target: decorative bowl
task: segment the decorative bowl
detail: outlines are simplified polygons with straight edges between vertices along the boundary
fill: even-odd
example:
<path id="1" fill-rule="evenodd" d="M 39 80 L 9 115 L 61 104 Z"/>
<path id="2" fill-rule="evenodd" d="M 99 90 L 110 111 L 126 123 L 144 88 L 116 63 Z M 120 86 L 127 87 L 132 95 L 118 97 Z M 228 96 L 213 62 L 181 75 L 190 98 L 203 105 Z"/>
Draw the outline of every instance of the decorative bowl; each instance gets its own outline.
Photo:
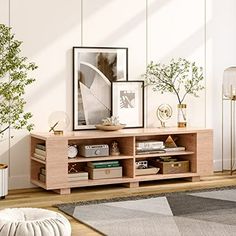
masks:
<path id="1" fill-rule="evenodd" d="M 105 131 L 114 131 L 122 129 L 126 126 L 125 124 L 115 125 L 107 125 L 97 124 L 99 125 L 95 125 L 96 129 L 102 130 Z"/>

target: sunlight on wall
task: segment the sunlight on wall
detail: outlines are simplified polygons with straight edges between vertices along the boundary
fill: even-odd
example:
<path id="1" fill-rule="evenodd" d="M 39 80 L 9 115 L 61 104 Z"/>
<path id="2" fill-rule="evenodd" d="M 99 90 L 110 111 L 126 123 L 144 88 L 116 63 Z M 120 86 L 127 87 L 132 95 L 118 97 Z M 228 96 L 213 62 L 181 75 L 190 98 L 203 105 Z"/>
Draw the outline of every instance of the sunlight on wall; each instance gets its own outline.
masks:
<path id="1" fill-rule="evenodd" d="M 204 55 L 205 51 L 205 41 L 204 30 L 205 24 L 204 9 L 204 0 L 179 0 L 177 1 L 169 1 L 168 4 L 164 4 L 160 10 L 152 11 L 148 19 L 148 56 L 149 54 L 148 61 L 163 62 L 169 62 L 171 58 L 176 58 L 183 57 L 197 62 L 199 66 L 205 66 L 205 60 Z M 172 107 L 174 113 L 172 119 L 168 122 L 170 126 L 176 126 L 177 118 L 177 100 L 174 95 L 167 94 L 161 95 L 151 92 L 149 88 L 148 92 L 147 107 L 148 126 L 160 126 L 160 123 L 156 120 L 155 112 L 158 106 L 163 103 L 169 103 Z M 189 126 L 198 126 L 205 127 L 205 99 L 204 92 L 201 91 L 200 98 L 196 98 L 189 96 L 186 98 L 188 122 Z M 149 7 L 157 2 L 154 0 L 149 0 Z"/>
<path id="2" fill-rule="evenodd" d="M 212 19 L 210 24 L 207 24 L 207 30 L 208 38 L 206 47 L 207 55 L 207 75 L 209 84 L 207 94 L 208 94 L 207 99 L 208 108 L 207 112 L 208 116 L 208 121 L 214 129 L 214 160 L 215 170 L 221 170 L 221 142 L 222 138 L 221 125 L 221 116 L 222 112 L 221 103 L 222 86 L 223 72 L 227 67 L 236 65 L 236 53 L 232 53 L 236 51 L 236 33 L 234 25 L 236 21 L 235 8 L 236 10 L 236 1 L 232 0 L 221 1 L 219 0 L 212 0 L 207 2 L 207 21 Z M 225 164 L 229 167 L 229 155 L 226 154 L 225 156 L 227 160 Z M 229 143 L 229 136 L 225 135 L 224 140 Z M 229 149 L 227 152 L 229 153 Z"/>
<path id="3" fill-rule="evenodd" d="M 99 46 L 122 47 L 129 47 L 129 80 L 140 79 L 140 75 L 144 72 L 146 64 L 146 2 L 142 0 L 133 0 L 125 1 L 115 0 L 111 1 L 103 0 L 96 1 L 92 0 L 86 0 L 83 4 L 83 46 Z M 100 3 L 105 6 L 99 12 L 93 13 Z M 106 3 L 110 1 L 110 5 Z"/>
<path id="4" fill-rule="evenodd" d="M 36 63 L 40 68 L 32 74 L 38 80 L 27 89 L 27 110 L 32 111 L 36 131 L 48 131 L 48 118 L 52 111 L 59 110 L 64 110 L 72 117 L 72 46 L 100 46 L 129 47 L 129 80 L 140 79 L 145 70 L 146 66 L 151 60 L 163 62 L 167 62 L 172 58 L 183 57 L 196 62 L 201 66 L 207 66 L 206 74 L 207 78 L 206 82 L 207 90 L 200 93 L 200 98 L 194 98 L 190 96 L 186 99 L 189 124 L 193 126 L 204 126 L 206 121 L 207 126 L 215 128 L 214 142 L 215 146 L 216 164 L 220 158 L 220 118 L 213 115 L 220 114 L 221 85 L 223 69 L 235 63 L 236 55 L 231 52 L 235 50 L 236 32 L 232 30 L 235 17 L 233 10 L 236 4 L 234 0 L 223 1 L 219 0 L 125 0 L 84 0 L 81 8 L 81 0 L 60 1 L 54 0 L 49 1 L 25 0 L 18 1 L 14 0 L 11 3 L 11 24 L 18 38 L 23 41 L 23 54 Z M 11 169 L 10 188 L 30 186 L 29 181 L 29 144 L 28 133 L 24 131 L 13 132 L 15 138 L 11 140 L 11 154 L 10 159 Z M 176 126 L 176 109 L 177 101 L 174 95 L 166 94 L 160 95 L 148 89 L 146 108 L 147 126 L 155 127 L 160 125 L 155 114 L 157 107 L 163 103 L 169 103 L 173 108 L 174 116 L 167 124 L 171 126 Z M 9 19 L 8 12 L 8 0 L 1 0 L 0 21 L 7 23 Z M 3 154 L 0 161 L 8 162 L 8 143 L 0 150 Z"/>

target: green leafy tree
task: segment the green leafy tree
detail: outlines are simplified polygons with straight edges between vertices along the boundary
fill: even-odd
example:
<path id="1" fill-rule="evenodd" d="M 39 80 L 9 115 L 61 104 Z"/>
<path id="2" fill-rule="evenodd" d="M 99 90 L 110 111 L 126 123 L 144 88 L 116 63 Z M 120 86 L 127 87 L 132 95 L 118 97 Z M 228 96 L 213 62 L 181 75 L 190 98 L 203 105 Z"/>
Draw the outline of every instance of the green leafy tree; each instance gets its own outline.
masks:
<path id="1" fill-rule="evenodd" d="M 21 48 L 22 42 L 15 39 L 15 35 L 11 33 L 11 29 L 3 24 L 0 24 L 0 134 L 3 135 L 6 130 L 10 128 L 20 129 L 25 128 L 29 131 L 33 129 L 33 124 L 29 120 L 33 115 L 29 112 L 24 112 L 24 107 L 26 103 L 24 99 L 25 89 L 26 86 L 32 83 L 36 79 L 29 78 L 28 73 L 36 69 L 37 67 L 34 63 L 28 62 L 26 57 L 21 56 Z"/>
<path id="2" fill-rule="evenodd" d="M 176 60 L 172 59 L 168 65 L 157 63 L 152 62 L 147 66 L 146 73 L 144 76 L 145 80 L 145 86 L 152 86 L 153 91 L 159 91 L 162 93 L 167 92 L 175 94 L 177 97 L 179 104 L 183 104 L 183 102 L 187 95 L 190 94 L 198 98 L 197 92 L 204 89 L 204 87 L 201 82 L 202 82 L 204 78 L 203 75 L 203 71 L 202 67 L 198 67 L 195 62 L 189 62 L 188 60 L 181 58 Z"/>

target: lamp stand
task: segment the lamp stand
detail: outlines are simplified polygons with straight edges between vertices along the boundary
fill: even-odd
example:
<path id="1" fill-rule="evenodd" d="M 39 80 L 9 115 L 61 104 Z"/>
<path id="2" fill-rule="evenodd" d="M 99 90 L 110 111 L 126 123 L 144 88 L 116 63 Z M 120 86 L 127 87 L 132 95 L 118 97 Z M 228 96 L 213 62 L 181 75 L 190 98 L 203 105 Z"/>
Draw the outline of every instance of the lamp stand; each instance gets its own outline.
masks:
<path id="1" fill-rule="evenodd" d="M 231 175 L 236 171 L 235 167 L 235 107 L 236 95 L 234 94 L 233 93 L 232 85 L 231 84 L 230 98 L 226 98 L 223 93 L 223 86 L 222 89 L 222 172 L 228 170 L 228 169 L 225 169 L 224 164 L 224 149 L 225 151 L 224 142 L 224 106 L 225 102 L 230 102 L 230 132 L 229 139 L 230 148 L 229 146 L 230 152 L 230 168 L 229 170 Z"/>

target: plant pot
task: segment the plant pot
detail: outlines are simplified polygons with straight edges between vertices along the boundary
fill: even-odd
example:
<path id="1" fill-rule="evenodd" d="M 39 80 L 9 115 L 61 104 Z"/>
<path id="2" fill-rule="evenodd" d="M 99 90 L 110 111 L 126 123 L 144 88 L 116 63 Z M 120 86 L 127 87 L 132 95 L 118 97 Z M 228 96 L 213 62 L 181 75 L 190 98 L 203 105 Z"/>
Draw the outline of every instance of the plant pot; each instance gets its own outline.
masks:
<path id="1" fill-rule="evenodd" d="M 2 199 L 6 198 L 5 197 L 8 193 L 8 166 L 5 164 L 0 164 L 0 198 Z"/>
<path id="2" fill-rule="evenodd" d="M 187 105 L 185 104 L 178 104 L 178 127 L 182 127 L 182 128 L 187 126 L 187 112 L 186 114 Z"/>

